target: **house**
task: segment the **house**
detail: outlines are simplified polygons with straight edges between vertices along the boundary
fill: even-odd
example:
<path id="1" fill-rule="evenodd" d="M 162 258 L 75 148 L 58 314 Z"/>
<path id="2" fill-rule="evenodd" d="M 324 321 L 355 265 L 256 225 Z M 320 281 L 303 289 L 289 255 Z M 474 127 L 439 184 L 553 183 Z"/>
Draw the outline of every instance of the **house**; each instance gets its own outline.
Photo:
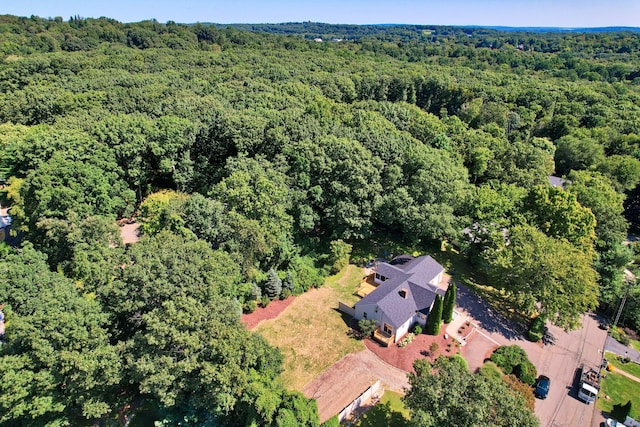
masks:
<path id="1" fill-rule="evenodd" d="M 399 341 L 409 330 L 416 323 L 424 326 L 437 294 L 444 296 L 445 291 L 439 288 L 438 284 L 442 279 L 445 268 L 429 256 L 414 257 L 407 255 L 402 255 L 387 263 L 379 263 L 375 273 L 375 282 L 378 286 L 370 293 L 354 305 L 354 316 L 355 320 L 372 319 L 377 322 L 378 328 L 374 333 L 374 338 L 386 344 Z"/>
<path id="2" fill-rule="evenodd" d="M 564 189 L 566 184 L 570 183 L 571 182 L 561 177 L 559 177 L 551 175 L 548 178 L 550 186 L 557 187 Z"/>

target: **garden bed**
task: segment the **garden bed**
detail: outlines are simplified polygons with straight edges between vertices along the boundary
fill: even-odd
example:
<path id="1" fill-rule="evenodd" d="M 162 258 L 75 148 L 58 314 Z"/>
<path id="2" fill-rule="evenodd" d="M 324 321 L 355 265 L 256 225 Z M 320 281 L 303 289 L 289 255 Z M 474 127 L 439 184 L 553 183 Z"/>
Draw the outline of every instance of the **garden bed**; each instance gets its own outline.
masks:
<path id="1" fill-rule="evenodd" d="M 416 335 L 413 341 L 403 348 L 399 347 L 397 344 L 393 344 L 388 347 L 384 347 L 371 339 L 364 340 L 366 347 L 387 363 L 407 372 L 413 372 L 413 362 L 418 359 L 426 358 L 432 361 L 440 355 L 450 356 L 459 352 L 460 348 L 456 345 L 456 341 L 452 337 L 445 338 L 444 328 L 442 328 L 442 332 L 439 336 L 434 336 L 423 334 Z M 433 342 L 438 345 L 438 350 L 432 353 L 429 349 Z"/>

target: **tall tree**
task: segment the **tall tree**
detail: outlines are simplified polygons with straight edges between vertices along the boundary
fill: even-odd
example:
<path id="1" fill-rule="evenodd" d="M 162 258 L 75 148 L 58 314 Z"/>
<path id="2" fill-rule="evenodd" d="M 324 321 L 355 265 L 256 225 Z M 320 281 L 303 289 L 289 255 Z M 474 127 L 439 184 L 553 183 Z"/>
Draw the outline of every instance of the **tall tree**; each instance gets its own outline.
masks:
<path id="1" fill-rule="evenodd" d="M 432 308 L 428 315 L 425 327 L 425 333 L 432 335 L 439 335 L 442 321 L 443 307 L 443 301 L 441 295 L 436 295 Z"/>
<path id="2" fill-rule="evenodd" d="M 492 283 L 511 294 L 518 309 L 529 315 L 538 312 L 553 323 L 569 330 L 579 325 L 580 315 L 596 307 L 598 294 L 597 275 L 593 268 L 593 261 L 589 255 L 565 241 L 552 238 L 530 226 L 517 226 L 510 230 L 507 244 L 500 250 L 496 251 L 486 260 Z"/>
<path id="3" fill-rule="evenodd" d="M 455 424 L 460 427 L 472 427 L 484 425 L 534 427 L 540 424 L 533 413 L 526 408 L 524 399 L 506 385 L 501 379 L 491 380 L 479 374 L 473 374 L 469 371 L 465 361 L 459 355 L 451 357 L 440 357 L 432 364 L 425 359 L 419 359 L 414 364 L 415 373 L 409 373 L 410 387 L 403 400 L 411 412 L 411 425 L 430 427 Z"/>
<path id="4" fill-rule="evenodd" d="M 592 211 L 580 205 L 575 195 L 560 188 L 547 185 L 532 187 L 524 202 L 524 208 L 529 221 L 549 236 L 560 239 L 565 239 L 569 242 L 586 250 L 591 250 L 595 236 L 596 221 Z"/>
<path id="5" fill-rule="evenodd" d="M 108 317 L 94 297 L 79 294 L 75 283 L 60 274 L 49 271 L 45 257 L 28 245 L 18 253 L 11 254 L 0 261 L 0 300 L 4 301 L 9 322 L 6 332 L 6 340 L 0 352 L 0 393 L 3 397 L 0 402 L 0 423 L 7 425 L 67 425 L 88 424 L 112 414 L 119 404 L 122 363 L 119 350 L 111 344 L 106 328 Z"/>
<path id="6" fill-rule="evenodd" d="M 620 193 L 616 192 L 611 181 L 606 177 L 597 172 L 587 171 L 573 171 L 568 175 L 569 183 L 566 190 L 576 195 L 578 201 L 582 206 L 590 209 L 596 220 L 595 232 L 598 246 L 602 247 L 613 246 L 620 243 L 626 239 L 628 225 L 623 216 L 624 208 L 623 204 L 624 198 Z"/>
<path id="7" fill-rule="evenodd" d="M 443 305 L 443 312 L 442 319 L 443 317 L 443 322 L 447 324 L 451 322 L 453 318 L 453 314 L 456 302 L 456 285 L 452 280 L 449 285 L 445 294 Z"/>

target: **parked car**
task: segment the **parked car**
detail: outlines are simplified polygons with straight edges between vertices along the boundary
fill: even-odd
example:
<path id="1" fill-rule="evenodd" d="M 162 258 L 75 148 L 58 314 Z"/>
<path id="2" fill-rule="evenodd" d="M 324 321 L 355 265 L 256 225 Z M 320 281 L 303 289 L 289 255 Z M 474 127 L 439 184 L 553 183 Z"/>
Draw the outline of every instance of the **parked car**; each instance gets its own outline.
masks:
<path id="1" fill-rule="evenodd" d="M 606 425 L 609 427 L 626 427 L 625 424 L 623 424 L 611 418 L 608 418 L 606 421 Z"/>
<path id="2" fill-rule="evenodd" d="M 550 379 L 546 376 L 542 375 L 537 379 L 534 394 L 537 398 L 546 399 L 549 391 L 550 385 Z"/>

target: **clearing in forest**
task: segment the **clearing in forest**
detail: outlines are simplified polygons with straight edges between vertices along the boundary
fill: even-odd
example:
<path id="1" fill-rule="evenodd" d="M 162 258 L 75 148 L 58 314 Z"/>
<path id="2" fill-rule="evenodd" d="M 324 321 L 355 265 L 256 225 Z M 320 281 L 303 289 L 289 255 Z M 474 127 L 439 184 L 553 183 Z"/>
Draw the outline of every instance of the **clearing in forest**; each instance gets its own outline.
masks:
<path id="1" fill-rule="evenodd" d="M 347 354 L 365 349 L 364 343 L 350 336 L 349 318 L 337 310 L 339 300 L 349 303 L 358 298 L 352 295 L 364 275 L 362 268 L 354 265 L 349 265 L 338 274 L 327 278 L 323 287 L 311 290 L 300 296 L 276 318 L 262 322 L 254 331 L 265 337 L 270 344 L 279 348 L 285 357 L 282 379 L 287 388 L 300 391 L 308 383 Z"/>

